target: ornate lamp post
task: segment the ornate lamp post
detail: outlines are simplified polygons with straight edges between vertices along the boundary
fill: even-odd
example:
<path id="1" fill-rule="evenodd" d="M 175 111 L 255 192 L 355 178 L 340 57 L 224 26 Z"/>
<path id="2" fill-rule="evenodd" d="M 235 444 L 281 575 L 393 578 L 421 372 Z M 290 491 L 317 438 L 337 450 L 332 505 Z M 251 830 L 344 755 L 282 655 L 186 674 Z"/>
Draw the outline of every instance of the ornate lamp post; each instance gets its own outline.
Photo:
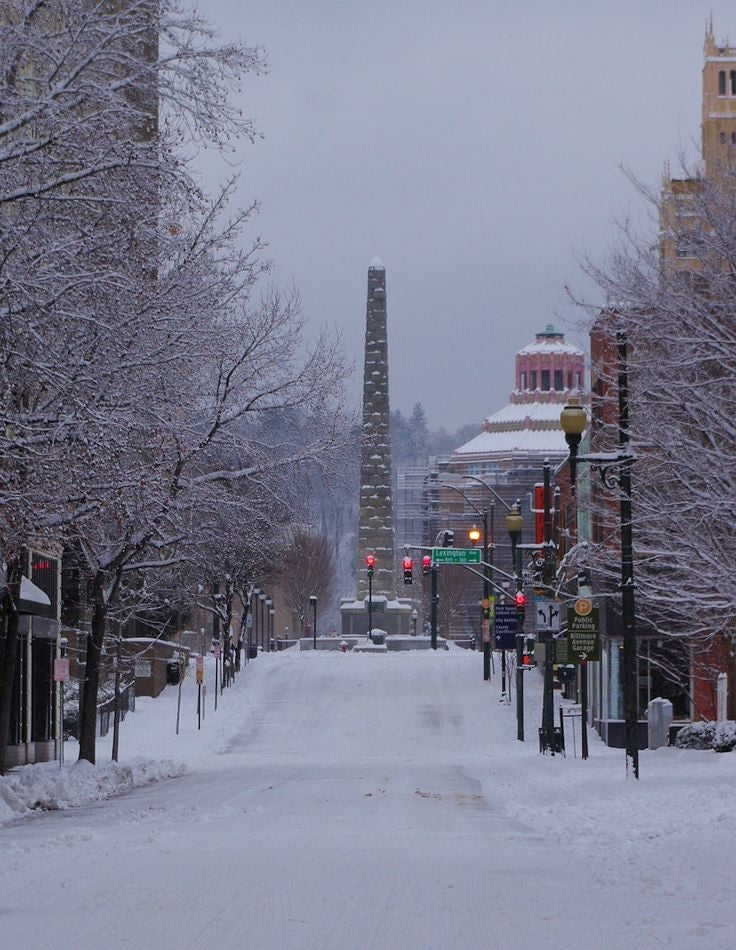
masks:
<path id="1" fill-rule="evenodd" d="M 314 594 L 309 597 L 309 602 L 312 607 L 313 615 L 313 649 L 317 651 L 317 606 L 318 598 Z"/>
<path id="2" fill-rule="evenodd" d="M 516 642 L 516 681 L 517 703 L 517 737 L 518 741 L 524 741 L 524 687 L 523 683 L 524 609 L 524 600 L 521 561 L 521 549 L 519 545 L 523 528 L 523 520 L 520 501 L 516 500 L 506 516 L 506 527 L 510 537 L 516 584 L 517 625 Z"/>
<path id="3" fill-rule="evenodd" d="M 369 587 L 368 604 L 368 639 L 372 640 L 371 631 L 372 633 L 372 583 L 376 559 L 374 554 L 368 554 L 365 558 Z"/>
<path id="4" fill-rule="evenodd" d="M 412 624 L 412 636 L 416 636 L 417 625 L 418 617 L 418 613 L 416 609 L 413 609 L 411 616 Z"/>
<path id="5" fill-rule="evenodd" d="M 630 468 L 634 458 L 629 449 L 629 415 L 626 335 L 621 331 L 617 331 L 619 436 L 619 451 L 617 455 L 578 455 L 578 448 L 587 423 L 585 411 L 578 400 L 571 398 L 561 413 L 560 421 L 570 450 L 570 465 L 572 494 L 574 495 L 577 463 L 586 462 L 598 471 L 606 488 L 618 490 L 620 505 L 622 620 L 623 630 L 623 677 L 626 765 L 631 764 L 635 778 L 639 779 L 638 748 L 638 680 L 633 558 L 631 484 Z"/>

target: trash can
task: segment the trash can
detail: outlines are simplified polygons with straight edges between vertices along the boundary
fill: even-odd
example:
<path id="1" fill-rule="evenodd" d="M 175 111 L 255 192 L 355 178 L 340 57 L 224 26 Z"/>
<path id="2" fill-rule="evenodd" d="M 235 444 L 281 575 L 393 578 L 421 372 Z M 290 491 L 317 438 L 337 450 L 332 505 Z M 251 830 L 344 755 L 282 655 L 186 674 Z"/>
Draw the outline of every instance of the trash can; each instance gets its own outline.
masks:
<path id="1" fill-rule="evenodd" d="M 166 681 L 167 685 L 178 685 L 180 680 L 180 665 L 178 661 L 170 661 L 167 662 L 166 677 Z"/>
<path id="2" fill-rule="evenodd" d="M 252 660 L 258 657 L 258 650 L 257 645 L 251 644 L 248 648 L 248 660 Z"/>

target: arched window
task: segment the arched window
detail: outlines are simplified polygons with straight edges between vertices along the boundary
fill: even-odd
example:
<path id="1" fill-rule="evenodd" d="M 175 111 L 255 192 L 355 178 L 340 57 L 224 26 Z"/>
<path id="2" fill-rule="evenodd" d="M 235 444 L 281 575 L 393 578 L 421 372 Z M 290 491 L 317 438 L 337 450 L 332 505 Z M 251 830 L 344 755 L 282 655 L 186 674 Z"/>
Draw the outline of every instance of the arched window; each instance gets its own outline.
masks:
<path id="1" fill-rule="evenodd" d="M 736 96 L 736 70 L 730 70 L 730 93 L 732 96 Z"/>
<path id="2" fill-rule="evenodd" d="M 718 76 L 718 94 L 722 96 L 726 96 L 726 75 L 725 71 L 719 71 Z"/>
<path id="3" fill-rule="evenodd" d="M 520 390 L 526 390 L 527 386 L 527 381 L 526 383 L 527 376 L 526 372 L 521 371 L 520 376 Z"/>

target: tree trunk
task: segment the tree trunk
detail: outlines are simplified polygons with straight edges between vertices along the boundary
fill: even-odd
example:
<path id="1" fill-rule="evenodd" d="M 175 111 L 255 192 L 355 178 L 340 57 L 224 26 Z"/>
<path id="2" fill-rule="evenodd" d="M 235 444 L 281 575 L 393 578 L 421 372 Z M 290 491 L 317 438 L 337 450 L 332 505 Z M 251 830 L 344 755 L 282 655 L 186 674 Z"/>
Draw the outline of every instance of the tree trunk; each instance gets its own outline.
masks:
<path id="1" fill-rule="evenodd" d="M 22 561 L 19 557 L 8 564 L 7 573 L 7 588 L 3 601 L 3 620 L 1 633 L 5 633 L 0 642 L 0 775 L 5 773 L 10 727 L 13 689 L 18 655 L 18 603 L 22 574 Z"/>
<path id="2" fill-rule="evenodd" d="M 96 738 L 97 701 L 100 669 L 100 661 L 106 627 L 107 607 L 103 595 L 104 575 L 98 574 L 95 578 L 93 586 L 94 605 L 87 652 L 86 673 L 84 683 L 80 721 L 79 758 L 95 764 Z"/>

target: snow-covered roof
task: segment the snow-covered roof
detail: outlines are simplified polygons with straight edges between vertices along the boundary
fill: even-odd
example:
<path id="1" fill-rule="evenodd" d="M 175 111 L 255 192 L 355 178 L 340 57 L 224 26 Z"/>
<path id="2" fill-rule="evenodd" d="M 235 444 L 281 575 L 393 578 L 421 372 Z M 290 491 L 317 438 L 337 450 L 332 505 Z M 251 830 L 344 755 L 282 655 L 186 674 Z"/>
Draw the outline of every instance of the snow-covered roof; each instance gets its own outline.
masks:
<path id="1" fill-rule="evenodd" d="M 533 342 L 525 346 L 518 351 L 517 355 L 521 355 L 544 354 L 548 355 L 557 354 L 569 354 L 584 357 L 583 350 L 559 337 L 549 337 L 545 338 L 540 336 Z"/>
<path id="2" fill-rule="evenodd" d="M 516 428 L 503 431 L 484 431 L 454 451 L 454 455 L 479 454 L 507 454 L 517 452 L 536 452 L 564 456 L 569 454 L 563 430 L 559 427 L 556 429 L 548 428 L 536 429 Z"/>
<path id="3" fill-rule="evenodd" d="M 380 270 L 385 270 L 385 266 L 381 259 L 376 256 L 371 261 L 369 265 L 369 269 Z"/>
<path id="4" fill-rule="evenodd" d="M 560 427 L 560 415 L 565 402 L 529 402 L 527 403 L 510 403 L 485 420 L 486 425 L 491 427 L 504 426 L 511 424 L 522 426 L 527 419 L 531 423 Z"/>

